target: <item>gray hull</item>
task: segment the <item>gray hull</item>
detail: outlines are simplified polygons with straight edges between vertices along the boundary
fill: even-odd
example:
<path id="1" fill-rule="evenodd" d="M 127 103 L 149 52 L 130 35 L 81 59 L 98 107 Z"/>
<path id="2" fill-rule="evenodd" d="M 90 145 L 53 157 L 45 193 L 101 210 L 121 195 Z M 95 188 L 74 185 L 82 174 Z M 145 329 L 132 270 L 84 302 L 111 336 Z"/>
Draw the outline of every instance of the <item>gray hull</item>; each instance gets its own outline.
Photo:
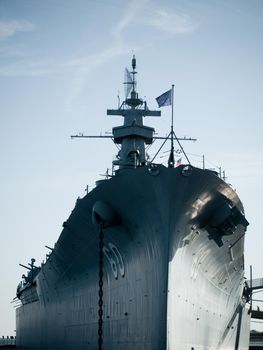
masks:
<path id="1" fill-rule="evenodd" d="M 128 170 L 104 182 L 77 203 L 63 230 L 54 250 L 35 279 L 36 283 L 23 292 L 37 297 L 24 299 L 24 305 L 17 309 L 17 347 L 72 348 L 97 350 L 98 332 L 98 238 L 99 226 L 92 222 L 92 211 L 96 202 L 103 202 L 116 213 L 116 222 L 104 228 L 105 241 L 104 252 L 104 296 L 103 335 L 104 349 L 124 350 L 248 349 L 249 323 L 250 317 L 242 297 L 244 264 L 243 258 L 245 226 L 243 220 L 242 205 L 235 192 L 212 172 L 194 168 L 184 172 L 183 165 L 174 169 L 161 166 L 151 169 L 145 166 Z"/>

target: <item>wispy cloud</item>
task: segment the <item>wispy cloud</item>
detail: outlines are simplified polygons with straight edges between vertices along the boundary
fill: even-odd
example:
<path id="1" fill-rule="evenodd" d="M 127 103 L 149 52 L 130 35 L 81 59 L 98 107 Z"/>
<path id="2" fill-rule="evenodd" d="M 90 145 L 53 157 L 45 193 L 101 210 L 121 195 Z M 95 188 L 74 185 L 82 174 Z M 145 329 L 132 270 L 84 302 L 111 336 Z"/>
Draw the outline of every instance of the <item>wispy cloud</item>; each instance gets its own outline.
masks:
<path id="1" fill-rule="evenodd" d="M 70 87 L 70 91 L 67 102 L 66 107 L 67 110 L 71 110 L 75 100 L 80 93 L 83 89 L 87 82 L 89 74 L 99 67 L 107 62 L 114 57 L 127 53 L 129 49 L 117 43 L 109 48 L 107 49 L 89 56 L 74 60 L 69 62 L 70 67 L 75 66 L 75 78 L 71 82 Z"/>
<path id="2" fill-rule="evenodd" d="M 122 17 L 117 24 L 113 27 L 112 32 L 113 36 L 116 41 L 119 41 L 123 39 L 123 35 L 126 28 L 128 28 L 131 24 L 136 23 L 143 9 L 149 2 L 149 0 L 134 0 L 130 2 L 130 3 Z"/>
<path id="3" fill-rule="evenodd" d="M 70 109 L 75 99 L 79 94 L 81 92 L 87 81 L 88 75 L 96 68 L 106 63 L 111 59 L 122 54 L 126 54 L 131 51 L 130 47 L 125 43 L 125 30 L 129 28 L 136 20 L 137 17 L 142 9 L 150 0 L 134 0 L 131 1 L 124 14 L 111 30 L 111 34 L 113 39 L 110 46 L 106 49 L 94 54 L 71 61 L 77 69 L 76 77 L 71 86 L 71 92 L 69 100 L 68 98 L 67 108 Z M 140 48 L 133 47 L 136 51 Z"/>
<path id="4" fill-rule="evenodd" d="M 145 25 L 149 25 L 165 32 L 167 32 L 173 35 L 188 33 L 193 32 L 198 28 L 198 25 L 188 14 L 180 13 L 168 9 L 162 8 L 153 10 L 151 14 L 143 17 L 142 19 Z"/>
<path id="5" fill-rule="evenodd" d="M 132 0 L 129 4 L 119 21 L 113 27 L 110 31 L 112 37 L 108 47 L 96 53 L 82 56 L 77 58 L 75 57 L 67 58 L 60 61 L 56 61 L 49 58 L 33 58 L 31 50 L 28 53 L 28 57 L 26 57 L 26 51 L 24 46 L 22 52 L 16 48 L 7 47 L 0 49 L 0 55 L 5 57 L 10 53 L 17 57 L 20 55 L 20 60 L 14 60 L 4 66 L 0 67 L 0 76 L 38 76 L 52 74 L 56 74 L 73 73 L 77 75 L 81 74 L 83 78 L 92 70 L 114 57 L 132 51 L 125 39 L 125 35 L 128 30 L 136 25 L 153 27 L 162 32 L 170 33 L 172 35 L 188 33 L 195 31 L 199 26 L 194 22 L 189 15 L 176 12 L 166 8 L 158 8 L 152 4 L 151 0 Z M 0 21 L 0 39 L 7 38 L 20 31 L 31 31 L 35 28 L 30 22 L 26 21 L 13 20 L 11 21 Z M 134 49 L 138 51 L 140 47 L 134 47 L 134 43 L 132 43 Z M 152 40 L 156 40 L 155 36 Z M 149 42 L 147 38 L 147 46 Z"/>
<path id="6" fill-rule="evenodd" d="M 151 26 L 156 28 L 159 30 L 167 32 L 173 35 L 193 32 L 198 28 L 197 24 L 186 14 L 179 14 L 173 11 L 163 9 L 152 9 L 150 0 L 132 0 L 123 15 L 112 29 L 111 32 L 113 38 L 111 46 L 107 49 L 90 56 L 81 58 L 80 60 L 71 61 L 78 70 L 77 77 L 71 87 L 71 97 L 69 100 L 68 107 L 69 109 L 75 98 L 83 88 L 87 80 L 88 74 L 96 68 L 107 62 L 114 57 L 130 52 L 131 48 L 126 45 L 125 38 L 125 31 L 136 25 Z M 132 47 L 137 53 L 140 49 L 140 47 Z"/>
<path id="7" fill-rule="evenodd" d="M 31 22 L 27 21 L 9 20 L 11 21 L 0 21 L 0 39 L 5 39 L 10 37 L 14 35 L 15 33 L 20 32 L 29 32 L 33 30 L 34 28 L 33 24 Z"/>
<path id="8" fill-rule="evenodd" d="M 123 16 L 113 29 L 112 33 L 115 39 L 118 40 L 122 39 L 125 29 L 132 25 L 141 25 L 153 27 L 162 32 L 165 32 L 174 35 L 189 33 L 196 31 L 198 28 L 198 23 L 189 15 L 185 13 L 175 11 L 169 8 L 161 7 L 157 7 L 149 0 L 135 0 L 131 2 Z"/>
<path id="9" fill-rule="evenodd" d="M 153 27 L 161 33 L 165 32 L 171 35 L 176 35 L 193 32 L 198 28 L 197 23 L 194 22 L 189 15 L 175 12 L 176 11 L 166 8 L 156 7 L 151 0 L 132 0 L 126 8 L 119 20 L 109 31 L 109 45 L 100 51 L 90 54 L 77 57 L 71 57 L 58 61 L 50 59 L 50 57 L 40 59 L 28 52 L 28 56 L 11 61 L 0 68 L 0 76 L 23 76 L 68 75 L 70 78 L 68 104 L 67 105 L 69 110 L 73 105 L 75 100 L 81 92 L 88 80 L 89 74 L 99 67 L 105 64 L 114 57 L 131 52 L 131 47 L 138 52 L 141 47 L 145 47 L 146 43 L 142 35 L 142 39 L 139 43 L 129 43 L 126 36 L 132 28 L 143 31 L 145 27 Z M 20 31 L 31 31 L 35 28 L 29 21 L 12 21 L 0 22 L 0 39 L 7 38 Z M 154 41 L 159 40 L 155 35 L 151 37 L 147 37 L 147 45 L 154 44 L 150 41 Z"/>
<path id="10" fill-rule="evenodd" d="M 109 46 L 107 48 L 92 54 L 75 57 L 67 58 L 60 61 L 55 61 L 49 58 L 40 60 L 41 59 L 32 58 L 29 51 L 28 57 L 18 61 L 16 60 L 0 67 L 0 76 L 39 76 L 51 74 L 53 75 L 70 74 L 74 74 L 76 82 L 73 84 L 75 93 L 80 89 L 87 77 L 87 75 L 97 67 L 109 61 L 113 57 L 129 52 L 130 50 L 124 42 L 124 32 L 132 23 L 144 4 L 150 0 L 132 0 L 120 20 L 115 24 L 110 32 L 112 39 Z M 13 35 L 16 31 L 29 30 L 32 28 L 29 22 L 13 21 L 7 22 L 0 22 L 0 39 L 6 37 Z M 11 48 L 5 47 L 2 51 L 0 47 L 0 56 L 7 56 L 7 53 L 13 53 L 16 55 L 17 51 Z"/>

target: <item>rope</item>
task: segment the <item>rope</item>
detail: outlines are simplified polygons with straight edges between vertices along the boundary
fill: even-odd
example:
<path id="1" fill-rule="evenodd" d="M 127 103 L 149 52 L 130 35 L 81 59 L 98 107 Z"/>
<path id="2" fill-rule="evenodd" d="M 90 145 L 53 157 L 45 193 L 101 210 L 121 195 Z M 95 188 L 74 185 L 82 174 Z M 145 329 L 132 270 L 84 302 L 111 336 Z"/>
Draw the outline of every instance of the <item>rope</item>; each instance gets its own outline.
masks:
<path id="1" fill-rule="evenodd" d="M 189 164 L 190 166 L 191 164 L 191 163 L 184 150 L 180 142 L 179 141 L 179 140 L 174 132 L 173 133 L 177 142 L 183 153 Z"/>
<path id="2" fill-rule="evenodd" d="M 161 150 L 162 148 L 169 138 L 171 135 L 171 140 L 173 140 L 173 136 L 174 137 L 178 144 L 181 150 L 189 164 L 190 166 L 191 164 L 191 163 L 184 150 L 181 144 L 174 131 L 172 130 L 165 139 L 162 144 L 153 158 L 150 162 L 151 163 L 153 163 L 154 160 L 157 156 Z M 168 162 L 168 166 L 170 167 L 174 167 L 174 147 L 172 143 L 172 147 L 170 151 L 170 154 Z"/>
<path id="3" fill-rule="evenodd" d="M 98 322 L 98 350 L 102 350 L 103 349 L 102 344 L 103 346 L 103 257 L 104 235 L 102 227 L 104 227 L 102 223 L 100 227 L 99 238 L 99 291 L 98 314 L 99 317 Z"/>

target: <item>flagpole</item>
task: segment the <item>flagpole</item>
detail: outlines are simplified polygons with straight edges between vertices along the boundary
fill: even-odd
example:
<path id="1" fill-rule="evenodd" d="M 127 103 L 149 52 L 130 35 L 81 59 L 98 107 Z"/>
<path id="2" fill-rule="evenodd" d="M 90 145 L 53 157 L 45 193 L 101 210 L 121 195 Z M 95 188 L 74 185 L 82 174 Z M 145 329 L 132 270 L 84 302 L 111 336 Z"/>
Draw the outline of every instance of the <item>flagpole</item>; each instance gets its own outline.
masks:
<path id="1" fill-rule="evenodd" d="M 166 141 L 170 136 L 171 140 L 171 148 L 169 157 L 168 162 L 168 167 L 174 168 L 175 163 L 174 156 L 174 140 L 176 140 L 184 155 L 189 164 L 190 165 L 191 165 L 190 161 L 187 156 L 181 144 L 174 131 L 174 84 L 172 84 L 172 88 L 156 98 L 159 107 L 161 107 L 170 105 L 172 106 L 171 121 L 171 130 L 161 147 L 158 151 L 154 158 L 155 158 Z"/>
<path id="2" fill-rule="evenodd" d="M 173 132 L 174 117 L 174 84 L 172 84 L 172 116 L 171 129 Z"/>
<path id="3" fill-rule="evenodd" d="M 172 84 L 172 91 L 171 95 L 172 95 L 171 103 L 172 107 L 171 124 L 171 151 L 169 159 L 169 167 L 174 167 L 175 164 L 174 159 L 174 128 L 173 130 L 174 124 L 174 84 Z"/>

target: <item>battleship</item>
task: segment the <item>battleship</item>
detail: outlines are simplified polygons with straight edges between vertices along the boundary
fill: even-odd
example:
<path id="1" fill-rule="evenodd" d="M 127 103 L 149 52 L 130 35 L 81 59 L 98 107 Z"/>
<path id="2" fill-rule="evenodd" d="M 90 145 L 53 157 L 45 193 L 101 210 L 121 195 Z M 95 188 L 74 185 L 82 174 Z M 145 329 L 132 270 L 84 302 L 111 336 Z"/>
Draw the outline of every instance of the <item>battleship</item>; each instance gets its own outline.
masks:
<path id="1" fill-rule="evenodd" d="M 16 348 L 111 350 L 248 350 L 251 315 L 248 308 L 249 292 L 244 277 L 244 241 L 248 223 L 245 217 L 243 206 L 235 190 L 215 171 L 193 166 L 187 158 L 186 164 L 175 164 L 174 142 L 181 142 L 172 129 L 166 140 L 171 141 L 171 149 L 167 166 L 155 162 L 147 156 L 146 147 L 152 144 L 156 136 L 154 129 L 144 125 L 143 119 L 148 116 L 160 117 L 160 110 L 150 110 L 146 102 L 138 96 L 136 80 L 136 58 L 132 57 L 132 70 L 126 70 L 126 96 L 123 103 L 116 109 L 107 109 L 107 115 L 123 116 L 123 125 L 113 127 L 111 137 L 120 149 L 113 163 L 114 170 L 112 175 L 96 182 L 96 187 L 82 198 L 78 198 L 70 216 L 63 224 L 62 232 L 45 262 L 38 268 L 33 258 L 27 267 L 29 271 L 17 287 L 17 298 L 21 301 L 16 310 Z M 173 97 L 172 89 L 161 96 L 159 107 L 170 104 Z"/>

